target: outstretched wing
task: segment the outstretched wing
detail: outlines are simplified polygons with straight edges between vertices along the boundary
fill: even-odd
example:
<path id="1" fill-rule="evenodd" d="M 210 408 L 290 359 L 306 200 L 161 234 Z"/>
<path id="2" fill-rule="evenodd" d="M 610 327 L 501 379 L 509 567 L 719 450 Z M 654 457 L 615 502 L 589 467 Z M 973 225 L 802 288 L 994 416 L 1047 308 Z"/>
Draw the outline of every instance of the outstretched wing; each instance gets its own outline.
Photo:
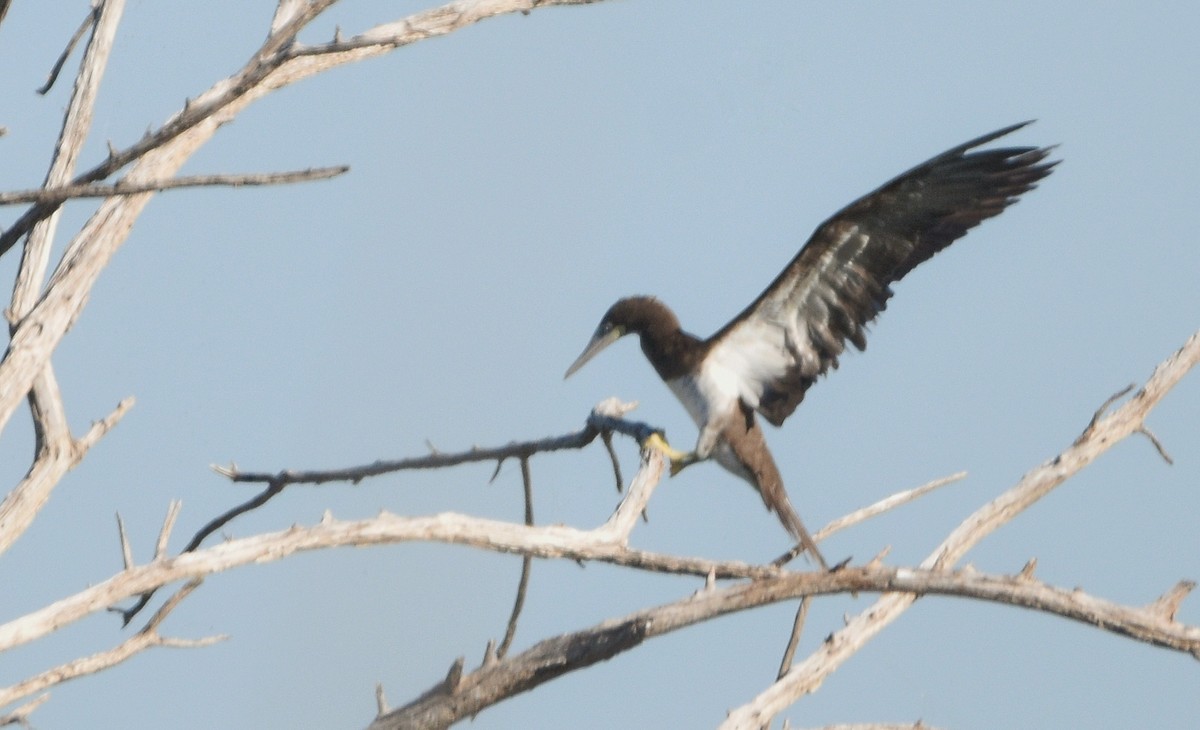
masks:
<path id="1" fill-rule="evenodd" d="M 808 387 L 831 367 L 835 367 L 848 339 L 860 350 L 865 349 L 865 326 L 882 311 L 892 293 L 889 286 L 984 220 L 1000 213 L 1048 174 L 1057 162 L 1044 162 L 1051 148 L 1018 147 L 971 151 L 977 147 L 1025 126 L 1027 122 L 1000 129 L 951 149 L 911 169 L 848 206 L 820 225 L 790 264 L 751 305 L 710 339 L 712 364 L 737 379 L 743 400 L 777 427 L 796 409 Z"/>

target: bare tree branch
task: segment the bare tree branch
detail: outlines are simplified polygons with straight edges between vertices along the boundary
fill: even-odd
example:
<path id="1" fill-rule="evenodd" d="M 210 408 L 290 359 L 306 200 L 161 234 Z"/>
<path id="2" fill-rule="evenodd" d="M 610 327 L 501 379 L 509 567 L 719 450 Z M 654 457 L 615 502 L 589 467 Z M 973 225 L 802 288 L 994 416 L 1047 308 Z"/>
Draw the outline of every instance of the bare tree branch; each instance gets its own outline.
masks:
<path id="1" fill-rule="evenodd" d="M 920 566 L 930 569 L 947 569 L 986 536 L 1040 499 L 1114 445 L 1142 427 L 1147 414 L 1162 398 L 1200 359 L 1200 332 L 1196 332 L 1173 355 L 1156 367 L 1145 386 L 1128 401 L 1106 416 L 1093 418 L 1080 438 L 1059 455 L 1028 473 L 1013 487 L 968 517 Z M 758 728 L 800 697 L 815 690 L 827 676 L 907 609 L 918 597 L 914 594 L 894 594 L 881 597 L 872 607 L 849 622 L 811 656 L 748 703 L 730 713 L 720 727 L 725 730 Z M 1115 400 L 1109 399 L 1101 411 Z"/>
<path id="2" fill-rule="evenodd" d="M 442 728 L 511 696 L 533 688 L 560 675 L 613 657 L 650 639 L 723 615 L 794 598 L 844 592 L 900 592 L 914 596 L 934 594 L 972 598 L 1023 607 L 1060 616 L 1159 646 L 1189 653 L 1200 659 L 1200 627 L 1179 624 L 1148 608 L 1122 606 L 1075 590 L 1060 589 L 1026 578 L 988 575 L 969 571 L 865 567 L 818 573 L 789 573 L 720 589 L 703 591 L 687 598 L 593 626 L 588 629 L 542 641 L 522 653 L 463 675 L 451 691 L 430 691 L 415 702 L 392 711 L 373 722 L 370 730 L 396 730 L 400 728 Z M 826 647 L 838 642 L 836 634 L 825 642 Z"/>
<path id="3" fill-rule="evenodd" d="M 662 434 L 661 430 L 640 422 L 627 421 L 614 413 L 613 408 L 628 410 L 628 405 L 611 398 L 595 407 L 582 430 L 573 433 L 535 440 L 510 443 L 504 446 L 487 448 L 474 447 L 466 451 L 450 453 L 435 451 L 427 456 L 377 461 L 371 464 L 327 470 L 285 470 L 273 473 L 263 472 L 243 472 L 235 466 L 227 467 L 213 465 L 211 469 L 235 482 L 279 484 L 281 488 L 293 484 L 322 484 L 332 482 L 346 482 L 357 483 L 367 478 L 400 471 L 444 468 L 462 464 L 527 458 L 535 454 L 584 448 L 605 431 L 623 433 L 642 443 L 653 434 Z"/>
<path id="4" fill-rule="evenodd" d="M 116 409 L 103 420 L 94 424 L 82 439 L 68 442 L 66 436 L 45 440 L 54 446 L 38 451 L 39 456 L 26 475 L 0 502 L 0 555 L 8 550 L 25 531 L 49 498 L 52 491 L 66 472 L 75 467 L 98 440 L 117 424 L 135 402 L 130 398 L 121 402 Z M 38 409 L 52 400 L 49 390 L 40 391 L 36 400 Z M 65 414 L 55 416 L 52 421 L 45 416 L 39 416 L 39 422 L 65 425 Z M 62 407 L 57 407 L 45 413 L 59 413 Z"/>
<path id="5" fill-rule="evenodd" d="M 15 725 L 29 726 L 29 717 L 33 711 L 49 700 L 50 694 L 46 693 L 4 715 L 0 715 L 0 726 Z"/>
<path id="6" fill-rule="evenodd" d="M 184 188 L 218 186 L 229 186 L 234 187 L 275 185 L 328 179 L 348 172 L 350 168 L 346 165 L 271 173 L 220 174 L 186 176 L 135 184 L 121 182 L 113 185 L 97 184 L 82 184 L 0 193 L 0 205 L 8 205 L 28 203 L 59 204 L 69 199 L 99 198 Z"/>
<path id="7" fill-rule="evenodd" d="M 13 406 L 27 394 L 34 425 L 35 439 L 35 460 L 24 479 L 0 502 L 0 554 L 6 551 L 26 530 L 64 474 L 79 463 L 86 451 L 117 422 L 133 403 L 129 400 L 121 403 L 113 413 L 79 441 L 74 440 L 69 428 L 60 390 L 47 355 L 40 365 L 31 363 L 26 388 L 7 391 Z M 123 10 L 123 0 L 110 0 L 95 8 L 94 30 L 84 54 L 45 184 L 53 187 L 70 178 L 90 128 L 95 101 Z M 57 214 L 49 214 L 30 229 L 22 255 L 11 302 L 5 313 L 13 332 L 34 307 L 41 293 L 58 218 Z M 5 391 L 7 383 L 0 374 L 0 394 Z"/>
<path id="8" fill-rule="evenodd" d="M 532 564 L 532 556 L 524 555 L 522 562 L 522 568 L 516 596 L 504 637 L 495 652 L 496 658 L 503 658 L 507 653 L 515 636 L 518 620 L 524 605 Z M 520 461 L 523 485 L 525 508 L 525 526 L 533 526 L 534 522 L 532 503 L 532 480 L 528 457 L 522 457 Z"/>
<path id="9" fill-rule="evenodd" d="M 231 119 L 247 105 L 274 90 L 338 66 L 376 56 L 417 41 L 445 35 L 491 17 L 553 6 L 588 4 L 602 0 L 459 0 L 367 31 L 363 36 L 379 35 L 382 40 L 352 48 L 295 48 L 295 35 L 338 0 L 312 0 L 306 4 L 288 3 L 279 5 L 269 38 L 241 70 L 202 93 L 160 128 L 76 178 L 74 182 L 80 184 L 99 181 L 171 143 L 186 133 L 195 132 L 184 144 L 172 144 L 173 151 L 183 157 L 168 154 L 154 162 L 167 164 L 157 176 L 163 178 L 171 176 L 194 149 L 207 140 L 218 126 Z M 52 212 L 54 204 L 39 204 L 33 206 L 0 236 L 0 257 L 36 222 Z M 0 416 L 0 424 L 8 420 Z"/>
<path id="10" fill-rule="evenodd" d="M 897 493 L 832 521 L 814 535 L 814 540 L 820 542 L 837 532 L 841 531 L 898 507 L 911 502 L 942 487 L 959 481 L 967 477 L 967 472 L 962 471 L 934 480 L 918 487 Z M 797 545 L 775 560 L 773 564 L 781 566 L 796 558 L 804 549 L 802 545 Z"/>
<path id="11" fill-rule="evenodd" d="M 114 648 L 58 666 L 9 687 L 0 689 L 0 706 L 6 705 L 33 694 L 70 680 L 103 671 L 114 666 L 151 647 L 160 646 L 180 648 L 204 647 L 225 639 L 223 635 L 194 640 L 182 640 L 160 636 L 158 628 L 168 615 L 191 593 L 201 584 L 201 580 L 192 580 L 167 600 L 140 631 Z"/>
<path id="12" fill-rule="evenodd" d="M 53 66 L 44 85 L 36 90 L 38 94 L 45 95 L 54 85 L 64 65 L 78 42 L 90 27 L 94 27 L 100 14 L 100 6 L 93 6 L 85 18 L 71 38 Z M 5 2 L 0 16 L 0 20 L 4 19 L 2 14 L 7 12 L 9 2 Z"/>

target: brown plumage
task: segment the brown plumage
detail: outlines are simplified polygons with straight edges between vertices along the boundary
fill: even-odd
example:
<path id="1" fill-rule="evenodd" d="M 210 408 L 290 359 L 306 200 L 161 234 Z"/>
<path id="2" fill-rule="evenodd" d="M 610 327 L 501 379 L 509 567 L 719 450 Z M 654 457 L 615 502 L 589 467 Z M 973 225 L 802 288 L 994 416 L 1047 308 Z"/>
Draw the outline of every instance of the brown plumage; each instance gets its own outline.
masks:
<path id="1" fill-rule="evenodd" d="M 1050 172 L 1056 162 L 1045 162 L 1051 148 L 1018 147 L 973 151 L 977 147 L 1018 129 L 1026 124 L 1013 125 L 959 145 L 915 167 L 849 205 L 819 226 L 799 253 L 754 302 L 709 339 L 702 340 L 683 331 L 675 315 L 656 298 L 635 296 L 617 301 L 604 316 L 589 345 L 567 372 L 568 376 L 606 346 L 625 334 L 637 333 L 647 359 L 688 410 L 701 432 L 693 453 L 673 455 L 674 470 L 711 457 L 754 486 L 791 535 L 825 568 L 825 562 L 793 508 L 756 420 L 755 411 L 778 427 L 796 409 L 810 385 L 836 364 L 848 340 L 860 351 L 866 347 L 865 328 L 885 307 L 893 283 L 989 217 L 999 214 Z"/>

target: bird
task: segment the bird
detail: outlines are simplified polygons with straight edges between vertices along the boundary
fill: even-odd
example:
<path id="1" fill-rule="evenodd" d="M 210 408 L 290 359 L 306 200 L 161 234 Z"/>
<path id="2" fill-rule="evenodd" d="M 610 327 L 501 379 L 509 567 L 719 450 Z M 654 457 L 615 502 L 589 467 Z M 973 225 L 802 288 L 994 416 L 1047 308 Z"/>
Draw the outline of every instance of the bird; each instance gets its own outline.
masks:
<path id="1" fill-rule="evenodd" d="M 660 443 L 670 460 L 672 476 L 689 465 L 712 458 L 755 489 L 800 548 L 827 571 L 828 565 L 790 501 L 779 470 L 767 446 L 758 415 L 777 428 L 795 411 L 812 385 L 837 364 L 848 342 L 860 351 L 866 348 L 866 327 L 883 311 L 892 292 L 891 285 L 986 219 L 996 216 L 1049 174 L 1060 160 L 1046 161 L 1054 147 L 979 148 L 1032 123 L 1028 121 L 1008 126 L 953 147 L 919 164 L 848 205 L 820 224 L 783 271 L 739 314 L 706 340 L 684 331 L 676 315 L 656 297 L 633 296 L 620 299 L 607 310 L 585 348 L 564 374 L 568 378 L 604 349 L 625 335 L 638 334 L 642 351 L 660 377 L 686 409 L 700 431 L 693 451 L 684 453 Z"/>

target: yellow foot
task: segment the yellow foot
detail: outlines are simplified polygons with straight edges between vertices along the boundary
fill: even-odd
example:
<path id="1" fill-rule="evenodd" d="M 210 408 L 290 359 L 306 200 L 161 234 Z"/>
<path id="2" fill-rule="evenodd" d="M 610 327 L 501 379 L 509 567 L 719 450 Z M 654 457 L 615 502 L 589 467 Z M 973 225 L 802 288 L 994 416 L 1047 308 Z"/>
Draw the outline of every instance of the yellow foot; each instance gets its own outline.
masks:
<path id="1" fill-rule="evenodd" d="M 644 442 L 644 447 L 658 450 L 665 454 L 670 460 L 670 474 L 672 478 L 685 468 L 698 460 L 693 452 L 684 453 L 672 448 L 660 434 L 654 433 Z"/>

